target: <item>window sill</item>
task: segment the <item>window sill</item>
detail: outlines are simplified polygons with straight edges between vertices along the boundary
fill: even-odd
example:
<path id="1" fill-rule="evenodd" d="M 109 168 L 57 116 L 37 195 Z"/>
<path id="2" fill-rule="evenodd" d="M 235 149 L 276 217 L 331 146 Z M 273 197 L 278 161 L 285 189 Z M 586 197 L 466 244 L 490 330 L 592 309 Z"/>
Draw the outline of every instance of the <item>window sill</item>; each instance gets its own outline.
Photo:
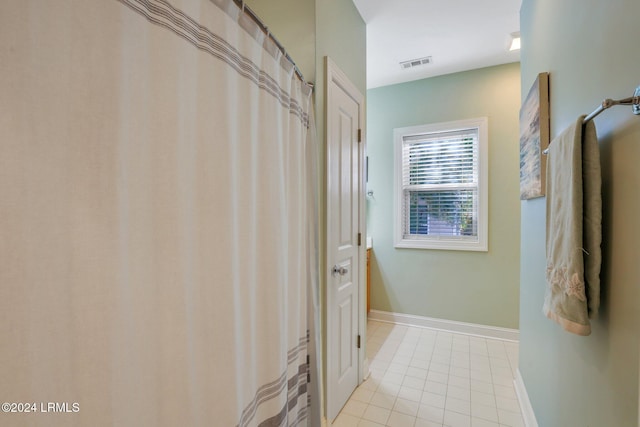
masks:
<path id="1" fill-rule="evenodd" d="M 396 241 L 394 247 L 400 249 L 420 249 L 443 250 L 471 251 L 478 252 L 488 252 L 488 246 L 486 242 L 472 241 L 449 240 L 443 239 L 403 239 L 399 241 Z"/>

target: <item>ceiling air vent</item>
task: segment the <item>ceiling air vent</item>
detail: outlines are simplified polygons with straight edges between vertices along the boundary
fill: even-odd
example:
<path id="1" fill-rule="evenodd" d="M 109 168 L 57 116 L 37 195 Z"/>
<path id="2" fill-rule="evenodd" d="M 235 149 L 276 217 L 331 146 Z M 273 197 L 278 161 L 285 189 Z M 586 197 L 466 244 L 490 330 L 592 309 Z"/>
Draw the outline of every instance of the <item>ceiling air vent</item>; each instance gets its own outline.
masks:
<path id="1" fill-rule="evenodd" d="M 426 56 L 428 57 L 419 58 L 407 61 L 400 62 L 400 65 L 402 69 L 407 69 L 432 63 L 432 57 L 430 56 Z"/>

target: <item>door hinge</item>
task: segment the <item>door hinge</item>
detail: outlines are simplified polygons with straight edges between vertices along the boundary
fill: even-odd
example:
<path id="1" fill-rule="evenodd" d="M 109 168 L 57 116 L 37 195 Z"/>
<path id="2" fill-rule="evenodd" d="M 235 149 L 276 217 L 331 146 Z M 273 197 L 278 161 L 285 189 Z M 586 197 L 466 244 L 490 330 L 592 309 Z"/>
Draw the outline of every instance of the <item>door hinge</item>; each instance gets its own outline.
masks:
<path id="1" fill-rule="evenodd" d="M 361 129 L 358 129 L 357 135 L 358 141 L 358 143 L 362 142 L 362 134 Z"/>
<path id="2" fill-rule="evenodd" d="M 310 357 L 308 354 L 306 358 L 307 360 L 307 383 L 311 383 L 310 368 Z"/>
<path id="3" fill-rule="evenodd" d="M 359 334 L 357 337 L 357 348 L 360 349 L 361 347 L 361 337 Z"/>
<path id="4" fill-rule="evenodd" d="M 357 245 L 360 246 L 361 246 L 361 233 L 358 233 L 357 241 Z"/>

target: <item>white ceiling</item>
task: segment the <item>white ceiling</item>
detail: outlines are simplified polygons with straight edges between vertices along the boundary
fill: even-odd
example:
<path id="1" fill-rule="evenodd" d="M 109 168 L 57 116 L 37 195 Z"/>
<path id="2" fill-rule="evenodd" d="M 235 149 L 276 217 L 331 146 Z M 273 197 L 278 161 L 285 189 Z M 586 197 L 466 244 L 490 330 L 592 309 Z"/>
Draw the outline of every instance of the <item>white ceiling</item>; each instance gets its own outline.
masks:
<path id="1" fill-rule="evenodd" d="M 367 87 L 371 88 L 473 69 L 519 61 L 519 51 L 509 52 L 510 33 L 519 31 L 519 13 L 521 0 L 352 0 L 367 24 Z M 404 70 L 400 68 L 399 62 L 430 56 L 434 63 Z"/>

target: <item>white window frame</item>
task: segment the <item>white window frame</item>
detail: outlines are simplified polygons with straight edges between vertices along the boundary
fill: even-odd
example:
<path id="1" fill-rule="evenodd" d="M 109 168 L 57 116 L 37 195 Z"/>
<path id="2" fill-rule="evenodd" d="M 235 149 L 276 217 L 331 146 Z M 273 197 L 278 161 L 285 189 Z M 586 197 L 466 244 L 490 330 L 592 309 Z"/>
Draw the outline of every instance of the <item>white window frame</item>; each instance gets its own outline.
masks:
<path id="1" fill-rule="evenodd" d="M 477 118 L 407 127 L 394 129 L 394 247 L 399 248 L 428 249 L 472 251 L 488 251 L 488 121 L 486 117 Z M 478 183 L 477 240 L 469 240 L 449 239 L 443 236 L 424 236 L 408 239 L 404 238 L 403 225 L 403 197 L 402 180 L 403 166 L 402 151 L 404 138 L 426 134 L 457 131 L 467 129 L 478 129 Z"/>

